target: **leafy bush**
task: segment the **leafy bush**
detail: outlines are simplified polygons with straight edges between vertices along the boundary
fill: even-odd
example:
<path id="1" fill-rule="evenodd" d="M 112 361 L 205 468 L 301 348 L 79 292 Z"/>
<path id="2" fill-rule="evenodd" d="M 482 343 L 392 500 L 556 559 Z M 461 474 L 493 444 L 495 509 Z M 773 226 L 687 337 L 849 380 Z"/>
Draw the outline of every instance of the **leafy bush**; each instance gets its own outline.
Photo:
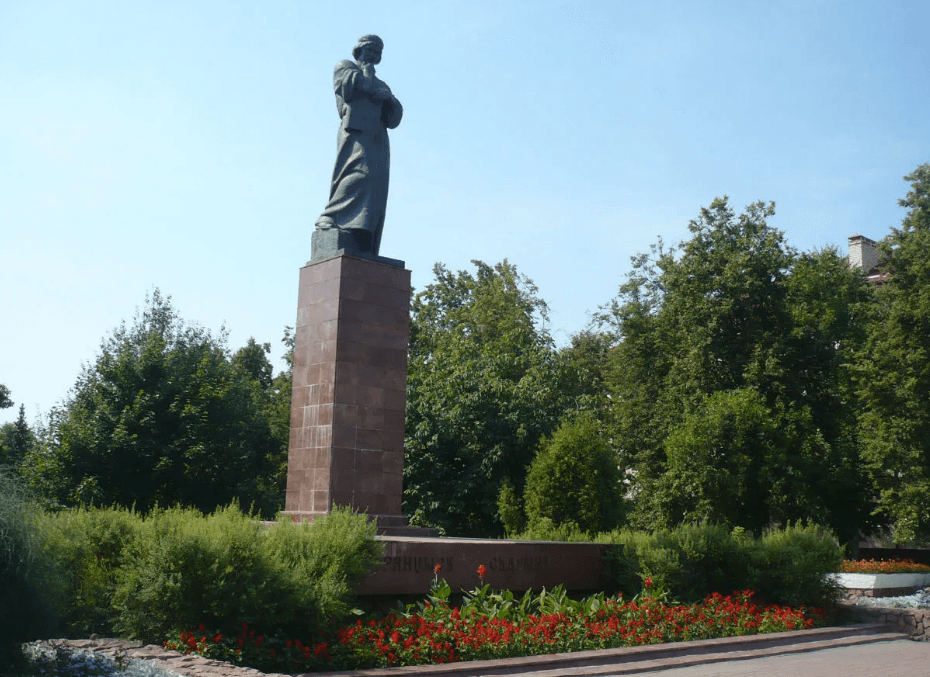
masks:
<path id="1" fill-rule="evenodd" d="M 284 583 L 289 594 L 288 601 L 294 607 L 287 610 L 294 619 L 303 623 L 308 615 L 319 625 L 331 619 L 343 617 L 348 611 L 355 584 L 380 562 L 384 547 L 375 539 L 376 524 L 364 516 L 353 513 L 350 509 L 334 508 L 332 512 L 315 520 L 310 524 L 294 525 L 283 518 L 267 532 L 266 554 L 275 573 Z"/>
<path id="2" fill-rule="evenodd" d="M 126 508 L 110 508 L 82 507 L 55 513 L 44 513 L 39 521 L 49 558 L 56 562 L 60 575 L 59 613 L 63 629 L 71 636 L 87 636 L 93 633 L 111 633 L 115 616 L 113 601 L 116 585 L 116 574 L 122 563 L 124 550 L 135 540 L 142 526 L 142 516 Z"/>
<path id="3" fill-rule="evenodd" d="M 503 479 L 497 501 L 499 518 L 504 526 L 505 532 L 508 536 L 514 536 L 521 533 L 526 527 L 526 518 L 522 503 L 509 477 Z"/>
<path id="4" fill-rule="evenodd" d="M 261 552 L 262 524 L 232 505 L 205 518 L 198 510 L 177 508 L 153 511 L 143 522 L 138 536 L 125 551 L 124 563 L 118 571 L 114 602 L 118 610 L 114 627 L 122 636 L 148 640 L 159 640 L 177 626 L 195 627 L 199 623 L 207 623 L 229 634 L 239 623 L 270 623 L 275 620 L 285 591 L 283 583 L 274 574 Z"/>
<path id="5" fill-rule="evenodd" d="M 608 444 L 592 412 L 581 412 L 572 420 L 564 421 L 551 437 L 543 441 L 529 469 L 524 496 L 526 514 L 530 525 L 543 518 L 548 518 L 556 524 L 575 523 L 580 530 L 594 532 L 617 527 L 622 518 L 623 508 L 617 457 Z"/>
<path id="6" fill-rule="evenodd" d="M 753 588 L 761 599 L 769 603 L 796 606 L 828 606 L 835 602 L 836 587 L 825 574 L 836 571 L 842 559 L 842 550 L 831 531 L 815 525 L 796 525 L 768 531 L 756 541 L 739 528 L 730 531 L 718 525 L 684 525 L 675 529 L 646 533 L 626 530 L 599 534 L 594 541 L 613 545 L 606 557 L 607 573 L 624 594 L 634 594 L 640 590 L 636 579 L 651 578 L 657 586 L 671 591 L 674 596 L 687 601 L 698 601 L 708 594 Z"/>
<path id="7" fill-rule="evenodd" d="M 116 573 L 116 586 L 113 602 L 117 610 L 114 627 L 122 636 L 158 641 L 179 628 L 194 628 L 201 624 L 227 635 L 234 636 L 243 623 L 266 632 L 281 631 L 309 633 L 319 630 L 329 619 L 342 617 L 348 610 L 354 583 L 379 561 L 381 545 L 374 539 L 375 527 L 365 516 L 339 509 L 309 525 L 297 526 L 283 520 L 267 530 L 252 515 L 244 514 L 234 504 L 206 517 L 195 510 L 178 508 L 156 511 L 143 521 L 138 536 L 124 551 L 124 564 Z"/>
<path id="8" fill-rule="evenodd" d="M 749 584 L 763 599 L 793 606 L 830 606 L 836 602 L 839 592 L 838 584 L 826 575 L 838 571 L 843 559 L 843 550 L 836 538 L 829 530 L 814 524 L 790 524 L 783 529 L 768 530 L 755 544 L 752 554 L 752 569 Z"/>
<path id="9" fill-rule="evenodd" d="M 581 530 L 575 522 L 571 521 L 557 524 L 547 517 L 537 518 L 521 533 L 512 537 L 518 540 L 550 541 L 561 542 L 591 542 L 593 538 L 592 534 Z"/>
<path id="10" fill-rule="evenodd" d="M 52 590 L 51 586 L 55 578 L 48 561 L 43 555 L 43 545 L 40 532 L 36 524 L 37 508 L 28 498 L 18 479 L 9 473 L 0 470 L 0 663 L 5 663 L 5 659 L 19 643 L 35 638 L 51 630 L 54 625 Z"/>

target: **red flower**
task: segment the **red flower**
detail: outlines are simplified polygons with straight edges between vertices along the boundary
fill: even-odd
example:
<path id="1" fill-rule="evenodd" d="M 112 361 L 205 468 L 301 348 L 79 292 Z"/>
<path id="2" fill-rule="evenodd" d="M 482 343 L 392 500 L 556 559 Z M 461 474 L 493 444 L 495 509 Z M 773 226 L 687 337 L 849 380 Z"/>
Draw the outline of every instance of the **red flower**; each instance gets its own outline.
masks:
<path id="1" fill-rule="evenodd" d="M 647 588 L 651 588 L 653 584 L 651 577 L 647 577 L 644 581 L 644 587 Z"/>
<path id="2" fill-rule="evenodd" d="M 486 568 L 483 564 L 478 566 L 477 573 L 480 579 L 484 580 L 483 579 L 487 572 Z"/>
<path id="3" fill-rule="evenodd" d="M 438 574 L 441 568 L 441 564 L 439 563 L 437 563 L 434 567 L 434 574 Z"/>

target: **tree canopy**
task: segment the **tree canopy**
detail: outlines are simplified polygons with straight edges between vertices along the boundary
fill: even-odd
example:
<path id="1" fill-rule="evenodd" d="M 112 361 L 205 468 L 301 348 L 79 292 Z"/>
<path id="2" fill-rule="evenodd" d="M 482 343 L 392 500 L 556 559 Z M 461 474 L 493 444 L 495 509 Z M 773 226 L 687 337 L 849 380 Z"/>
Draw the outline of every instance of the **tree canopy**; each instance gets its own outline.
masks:
<path id="1" fill-rule="evenodd" d="M 24 405 L 20 405 L 17 418 L 14 422 L 0 426 L 0 466 L 7 465 L 15 468 L 19 466 L 28 454 L 35 446 L 37 442 L 35 434 L 26 421 Z"/>
<path id="2" fill-rule="evenodd" d="M 449 534 L 486 536 L 503 533 L 497 514 L 497 495 L 506 477 L 522 491 L 526 473 L 539 441 L 556 427 L 565 404 L 557 355 L 545 325 L 547 305 L 538 297 L 536 287 L 506 260 L 493 267 L 475 260 L 476 274 L 463 271 L 454 274 L 441 264 L 434 266 L 434 281 L 415 296 L 412 308 L 408 371 L 404 481 L 405 510 L 415 523 L 434 525 Z"/>
<path id="3" fill-rule="evenodd" d="M 11 391 L 4 385 L 0 383 L 0 409 L 12 407 L 14 403 L 11 398 Z"/>
<path id="4" fill-rule="evenodd" d="M 193 506 L 207 512 L 234 499 L 273 515 L 279 503 L 270 462 L 279 448 L 262 413 L 260 392 L 270 373 L 264 347 L 252 341 L 232 359 L 227 352 L 225 330 L 218 336 L 182 320 L 167 298 L 156 289 L 130 327 L 123 324 L 102 342 L 98 358 L 85 366 L 65 404 L 53 414 L 47 446 L 31 455 L 24 467 L 38 493 L 57 504 L 132 505 L 145 512 L 156 504 Z"/>
<path id="5" fill-rule="evenodd" d="M 683 520 L 710 519 L 758 531 L 770 524 L 812 517 L 832 526 L 848 540 L 856 537 L 867 515 L 867 503 L 851 428 L 849 379 L 843 367 L 859 330 L 852 308 L 867 294 L 862 275 L 847 271 L 844 258 L 831 249 L 802 255 L 786 244 L 783 233 L 767 224 L 775 204 L 754 203 L 738 216 L 725 198 L 716 200 L 688 225 L 693 237 L 669 251 L 659 242 L 649 254 L 640 255 L 617 300 L 600 316 L 604 326 L 612 328 L 618 343 L 611 352 L 610 387 L 612 432 L 624 467 L 632 478 L 635 498 L 634 523 L 646 528 L 675 525 Z"/>
<path id="6" fill-rule="evenodd" d="M 904 179 L 911 182 L 911 190 L 898 204 L 908 209 L 900 228 L 894 228 L 879 246 L 883 257 L 882 270 L 888 277 L 876 292 L 868 320 L 867 340 L 855 364 L 857 391 L 861 405 L 859 420 L 864 460 L 876 488 L 879 513 L 894 524 L 895 541 L 930 540 L 930 164 L 923 164 Z"/>

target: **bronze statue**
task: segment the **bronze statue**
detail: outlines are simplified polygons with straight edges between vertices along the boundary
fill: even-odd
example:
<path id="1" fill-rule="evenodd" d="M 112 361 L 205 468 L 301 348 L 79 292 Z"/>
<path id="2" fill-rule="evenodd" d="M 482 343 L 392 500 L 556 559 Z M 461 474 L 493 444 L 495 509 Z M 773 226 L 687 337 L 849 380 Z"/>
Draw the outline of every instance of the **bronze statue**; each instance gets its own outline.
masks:
<path id="1" fill-rule="evenodd" d="M 337 140 L 337 156 L 333 173 L 329 201 L 317 222 L 312 241 L 312 261 L 320 260 L 344 253 L 377 259 L 384 222 L 389 182 L 390 150 L 387 129 L 395 129 L 400 123 L 403 112 L 402 106 L 386 84 L 375 75 L 375 67 L 381 60 L 383 41 L 375 34 L 361 37 L 352 53 L 355 61 L 344 60 L 335 65 L 334 84 L 337 112 L 341 119 Z"/>

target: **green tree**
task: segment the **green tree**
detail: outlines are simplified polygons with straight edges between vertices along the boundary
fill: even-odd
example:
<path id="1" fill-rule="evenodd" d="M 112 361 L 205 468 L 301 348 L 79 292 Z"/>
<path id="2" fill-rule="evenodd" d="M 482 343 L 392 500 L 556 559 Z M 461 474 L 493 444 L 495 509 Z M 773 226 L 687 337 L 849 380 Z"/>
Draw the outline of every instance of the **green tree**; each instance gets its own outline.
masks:
<path id="1" fill-rule="evenodd" d="M 544 439 L 529 469 L 524 496 L 526 516 L 531 529 L 541 520 L 546 519 L 556 526 L 573 526 L 590 533 L 610 530 L 619 526 L 623 513 L 623 492 L 616 454 L 610 447 L 601 432 L 599 423 L 592 412 L 584 411 L 565 421 L 549 438 Z"/>
<path id="2" fill-rule="evenodd" d="M 0 383 L 0 409 L 12 407 L 14 403 L 11 399 L 11 393 L 9 388 Z"/>
<path id="3" fill-rule="evenodd" d="M 803 255 L 787 245 L 781 232 L 767 224 L 775 205 L 755 202 L 737 216 L 725 198 L 716 200 L 688 225 L 693 237 L 668 251 L 660 243 L 634 260 L 634 268 L 618 299 L 600 316 L 618 340 L 610 355 L 611 431 L 620 448 L 621 463 L 630 472 L 637 501 L 633 521 L 642 528 L 669 526 L 698 516 L 733 523 L 758 531 L 768 524 L 807 518 L 823 520 L 848 540 L 856 538 L 868 512 L 849 407 L 851 385 L 844 366 L 860 332 L 855 309 L 867 292 L 861 275 L 847 271 L 842 257 L 832 249 Z"/>
<path id="4" fill-rule="evenodd" d="M 280 499 L 266 493 L 271 482 L 268 458 L 275 453 L 275 442 L 268 425 L 255 403 L 256 382 L 249 370 L 232 362 L 225 346 L 225 330 L 217 338 L 204 329 L 183 323 L 167 298 L 156 289 L 130 328 L 123 324 L 102 342 L 98 357 L 84 368 L 65 405 L 51 417 L 47 447 L 27 457 L 24 469 L 34 488 L 48 500 L 65 505 L 84 504 L 133 506 L 145 512 L 156 505 L 182 504 L 207 512 L 238 498 L 243 505 L 254 504 L 266 514 L 273 514 Z"/>
<path id="5" fill-rule="evenodd" d="M 262 485 L 267 492 L 284 497 L 289 447 L 292 374 L 293 333 L 290 327 L 285 327 L 283 342 L 287 349 L 284 358 L 288 368 L 275 376 L 273 368 L 267 357 L 271 349 L 269 343 L 259 344 L 251 337 L 247 344 L 233 355 L 232 363 L 252 380 L 253 408 L 259 412 L 268 424 L 270 433 L 275 443 L 267 458 L 271 475 L 262 478 L 266 484 Z"/>
<path id="6" fill-rule="evenodd" d="M 506 477 L 521 493 L 526 473 L 540 440 L 556 427 L 566 405 L 562 389 L 563 374 L 545 324 L 547 306 L 537 295 L 536 287 L 506 260 L 492 267 L 475 260 L 476 274 L 463 271 L 453 273 L 440 263 L 434 267 L 435 281 L 415 296 L 412 308 L 408 370 L 404 480 L 405 511 L 415 523 L 435 526 L 449 534 L 487 536 L 503 533 L 497 511 L 497 496 Z"/>
<path id="7" fill-rule="evenodd" d="M 17 419 L 12 423 L 4 424 L 0 429 L 0 465 L 7 465 L 18 466 L 37 442 L 36 437 L 25 418 L 25 410 L 24 405 L 20 405 Z"/>
<path id="8" fill-rule="evenodd" d="M 271 463 L 274 483 L 282 497 L 285 493 L 289 450 L 291 403 L 293 373 L 292 369 L 293 365 L 294 336 L 292 327 L 286 326 L 281 340 L 286 349 L 283 359 L 287 367 L 274 377 L 269 388 L 267 402 L 263 410 L 264 416 L 270 427 L 271 433 L 276 441 L 276 455 L 271 457 Z"/>
<path id="9" fill-rule="evenodd" d="M 885 260 L 882 268 L 888 275 L 887 281 L 876 291 L 869 318 L 867 340 L 855 363 L 857 389 L 862 407 L 859 419 L 865 461 L 877 492 L 879 513 L 892 522 L 895 541 L 930 540 L 930 255 L 930 164 L 923 164 L 904 179 L 911 182 L 911 191 L 898 203 L 908 210 L 900 228 L 894 228 L 879 246 Z"/>
<path id="10" fill-rule="evenodd" d="M 572 336 L 569 344 L 560 350 L 558 355 L 563 373 L 562 389 L 565 395 L 573 400 L 578 410 L 589 410 L 599 412 L 598 416 L 609 404 L 609 393 L 607 385 L 607 376 L 610 353 L 614 340 L 610 333 L 589 328 Z"/>

